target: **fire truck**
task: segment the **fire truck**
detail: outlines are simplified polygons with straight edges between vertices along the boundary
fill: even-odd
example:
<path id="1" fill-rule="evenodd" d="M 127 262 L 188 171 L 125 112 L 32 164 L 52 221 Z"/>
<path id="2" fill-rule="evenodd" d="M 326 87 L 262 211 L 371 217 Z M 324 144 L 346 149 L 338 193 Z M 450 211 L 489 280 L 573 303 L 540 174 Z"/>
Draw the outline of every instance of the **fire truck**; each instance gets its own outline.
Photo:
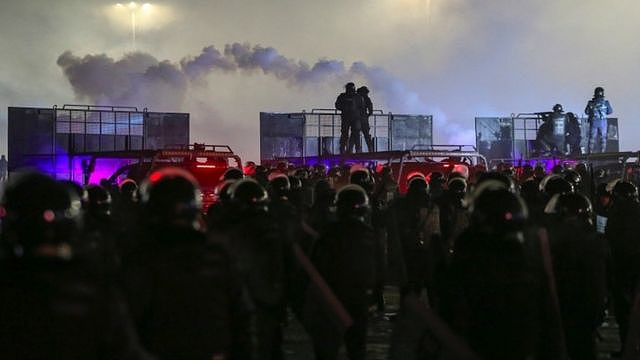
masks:
<path id="1" fill-rule="evenodd" d="M 439 172 L 446 176 L 453 172 L 459 172 L 469 177 L 473 178 L 478 171 L 486 170 L 488 165 L 486 158 L 475 150 L 474 146 L 466 145 L 416 145 L 410 150 L 400 150 L 333 155 L 304 157 L 288 157 L 278 158 L 268 161 L 263 161 L 263 165 L 274 167 L 283 162 L 296 166 L 312 166 L 316 164 L 323 164 L 329 168 L 337 166 L 363 166 L 370 169 L 376 169 L 383 166 L 389 166 L 397 183 L 400 193 L 406 193 L 408 179 L 416 175 L 420 174 L 428 178 L 432 173 Z"/>
<path id="2" fill-rule="evenodd" d="M 203 208 L 205 209 L 215 201 L 214 192 L 215 187 L 220 183 L 226 170 L 233 167 L 241 168 L 242 164 L 240 157 L 227 145 L 209 145 L 196 143 L 185 146 L 170 146 L 164 149 L 156 150 L 100 152 L 92 154 L 77 154 L 84 159 L 82 163 L 83 173 L 83 183 L 87 184 L 96 180 L 106 180 L 110 183 L 117 184 L 126 179 L 132 179 L 139 183 L 145 179 L 151 172 L 157 169 L 170 166 L 182 168 L 194 175 L 200 185 L 202 192 Z M 104 169 L 119 161 L 121 165 L 107 177 L 96 179 L 95 175 L 110 173 Z"/>

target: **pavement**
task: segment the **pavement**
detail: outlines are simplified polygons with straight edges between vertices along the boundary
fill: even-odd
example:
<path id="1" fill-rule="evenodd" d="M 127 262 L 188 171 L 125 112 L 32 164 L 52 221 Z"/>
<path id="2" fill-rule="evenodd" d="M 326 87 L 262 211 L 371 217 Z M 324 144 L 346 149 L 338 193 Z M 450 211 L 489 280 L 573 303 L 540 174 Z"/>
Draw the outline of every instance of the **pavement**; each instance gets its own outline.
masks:
<path id="1" fill-rule="evenodd" d="M 374 360 L 379 360 L 388 359 L 389 347 L 394 317 L 397 312 L 399 303 L 399 295 L 396 288 L 389 287 L 385 290 L 386 310 L 384 314 L 372 314 L 369 327 L 367 346 L 367 359 Z M 284 347 L 285 355 L 287 360 L 309 360 L 313 359 L 313 351 L 310 341 L 301 324 L 293 316 L 289 316 L 289 323 L 284 331 Z M 617 325 L 614 318 L 608 315 L 598 332 L 599 336 L 598 345 L 598 359 L 612 359 L 611 353 L 620 349 Z M 347 359 L 343 347 L 339 359 Z"/>

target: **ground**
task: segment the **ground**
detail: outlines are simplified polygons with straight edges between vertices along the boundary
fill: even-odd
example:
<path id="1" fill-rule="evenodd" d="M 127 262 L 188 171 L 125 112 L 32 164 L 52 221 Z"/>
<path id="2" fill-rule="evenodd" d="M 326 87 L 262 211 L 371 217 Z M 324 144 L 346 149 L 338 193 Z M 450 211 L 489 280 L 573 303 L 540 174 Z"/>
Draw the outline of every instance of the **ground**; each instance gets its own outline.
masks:
<path id="1" fill-rule="evenodd" d="M 385 292 L 385 297 L 387 304 L 386 314 L 372 316 L 368 336 L 368 342 L 367 349 L 368 355 L 367 359 L 374 360 L 379 360 L 388 359 L 388 353 L 391 334 L 393 327 L 393 318 L 398 308 L 399 298 L 396 288 L 388 287 Z M 313 358 L 313 351 L 308 337 L 300 324 L 296 321 L 294 317 L 290 317 L 291 321 L 285 329 L 285 343 L 284 345 L 286 360 L 307 360 Z M 611 359 L 611 353 L 619 349 L 619 342 L 617 326 L 614 319 L 608 316 L 599 331 L 598 352 L 598 359 Z M 341 359 L 347 359 L 343 352 Z"/>

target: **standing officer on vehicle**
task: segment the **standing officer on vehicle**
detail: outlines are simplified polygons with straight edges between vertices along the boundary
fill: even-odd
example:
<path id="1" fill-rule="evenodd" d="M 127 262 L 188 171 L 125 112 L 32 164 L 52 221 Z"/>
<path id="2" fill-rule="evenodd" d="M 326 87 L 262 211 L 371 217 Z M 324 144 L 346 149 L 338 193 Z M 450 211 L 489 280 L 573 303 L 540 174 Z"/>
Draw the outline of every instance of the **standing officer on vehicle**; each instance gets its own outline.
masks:
<path id="1" fill-rule="evenodd" d="M 601 87 L 596 87 L 594 91 L 594 96 L 588 103 L 585 109 L 585 114 L 587 115 L 590 126 L 589 135 L 589 153 L 593 152 L 595 148 L 595 144 L 598 133 L 600 133 L 600 152 L 606 152 L 607 136 L 607 116 L 612 114 L 613 110 L 608 100 L 605 99 L 604 94 L 604 89 Z"/>
<path id="2" fill-rule="evenodd" d="M 357 93 L 363 98 L 365 107 L 362 115 L 361 122 L 361 130 L 365 140 L 367 147 L 367 152 L 372 152 L 375 150 L 374 147 L 373 140 L 370 133 L 370 129 L 369 118 L 373 113 L 373 105 L 371 99 L 368 94 L 369 94 L 369 90 L 365 85 L 357 89 Z"/>
<path id="3" fill-rule="evenodd" d="M 341 124 L 340 147 L 340 153 L 343 154 L 350 151 L 349 147 L 350 139 L 349 131 L 354 129 L 360 129 L 360 122 L 365 106 L 363 98 L 356 92 L 355 83 L 350 82 L 345 85 L 345 92 L 340 94 L 337 98 L 335 104 L 335 108 L 341 111 Z"/>

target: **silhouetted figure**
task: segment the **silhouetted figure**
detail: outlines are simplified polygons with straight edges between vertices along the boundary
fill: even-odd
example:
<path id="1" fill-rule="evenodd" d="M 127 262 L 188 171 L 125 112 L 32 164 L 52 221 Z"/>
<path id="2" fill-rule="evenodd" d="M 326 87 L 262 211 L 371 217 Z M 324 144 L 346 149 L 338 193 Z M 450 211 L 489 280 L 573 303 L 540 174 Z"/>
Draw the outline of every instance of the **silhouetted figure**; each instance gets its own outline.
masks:
<path id="1" fill-rule="evenodd" d="M 582 139 L 580 124 L 575 114 L 569 111 L 566 115 L 566 133 L 565 142 L 568 149 L 568 155 L 581 155 L 582 153 L 581 143 Z"/>
<path id="2" fill-rule="evenodd" d="M 120 235 L 112 217 L 112 198 L 110 193 L 104 188 L 98 185 L 90 185 L 86 187 L 87 201 L 84 219 L 83 234 L 77 245 L 79 252 L 82 252 L 83 257 L 87 258 L 88 265 L 95 269 L 101 274 L 105 276 L 114 276 L 119 269 L 120 259 L 116 242 L 116 237 Z"/>
<path id="3" fill-rule="evenodd" d="M 224 233 L 229 228 L 233 214 L 232 213 L 230 188 L 236 180 L 225 180 L 214 187 L 214 195 L 215 199 L 214 203 L 209 206 L 206 217 L 207 223 L 209 230 L 220 233 Z"/>
<path id="4" fill-rule="evenodd" d="M 364 112 L 361 119 L 361 131 L 365 140 L 367 147 L 367 152 L 374 152 L 375 150 L 373 140 L 370 133 L 370 127 L 369 118 L 373 113 L 373 105 L 370 97 L 369 96 L 369 90 L 365 85 L 357 89 L 357 93 L 363 98 L 365 107 Z M 359 135 L 357 133 L 358 141 L 360 140 Z M 353 137 L 353 131 L 352 134 Z"/>
<path id="5" fill-rule="evenodd" d="M 637 291 L 640 278 L 640 241 L 639 237 L 640 231 L 640 206 L 637 187 L 632 183 L 620 180 L 613 188 L 613 199 L 605 229 L 605 235 L 611 249 L 613 282 L 612 288 L 616 319 L 619 325 L 620 337 L 623 349 L 626 340 L 629 324 L 630 309 Z"/>
<path id="6" fill-rule="evenodd" d="M 554 339 L 549 334 L 551 308 L 545 276 L 537 262 L 539 247 L 529 246 L 524 225 L 528 219 L 526 206 L 520 197 L 510 191 L 501 183 L 495 180 L 488 180 L 477 187 L 470 199 L 471 225 L 456 241 L 450 268 L 447 277 L 447 286 L 441 306 L 441 312 L 455 332 L 464 338 L 473 351 L 482 359 L 552 359 L 556 355 Z"/>
<path id="7" fill-rule="evenodd" d="M 434 283 L 434 271 L 438 263 L 444 260 L 446 253 L 441 237 L 439 207 L 429 198 L 429 186 L 424 177 L 420 176 L 415 176 L 409 180 L 406 197 L 398 199 L 391 211 L 389 230 L 390 242 L 399 247 L 399 254 L 393 256 L 395 263 L 399 262 L 401 293 L 402 297 L 410 293 L 420 296 L 425 289 L 432 305 L 437 302 L 438 296 Z"/>
<path id="8" fill-rule="evenodd" d="M 562 320 L 568 352 L 571 359 L 596 359 L 596 330 L 603 321 L 606 295 L 606 246 L 602 238 L 598 236 L 592 222 L 593 210 L 590 201 L 583 194 L 568 193 L 554 196 L 546 208 L 551 217 L 548 228 L 549 232 L 554 271 Z"/>
<path id="9" fill-rule="evenodd" d="M 361 119 L 365 107 L 363 98 L 359 95 L 356 92 L 355 84 L 351 82 L 345 85 L 345 92 L 340 94 L 337 98 L 335 104 L 335 108 L 341 111 L 341 124 L 340 147 L 340 153 L 343 154 L 349 152 L 350 132 L 354 133 L 354 129 L 359 133 L 361 126 Z"/>
<path id="10" fill-rule="evenodd" d="M 353 324 L 346 332 L 344 337 L 348 358 L 354 360 L 365 359 L 369 300 L 375 281 L 375 243 L 373 229 L 366 223 L 365 219 L 369 214 L 369 200 L 364 190 L 358 185 L 351 184 L 344 187 L 338 192 L 336 201 L 337 213 L 337 222 L 330 224 L 317 243 L 313 255 L 313 261 L 319 271 L 353 319 Z M 316 359 L 336 359 L 341 344 L 330 340 L 335 338 L 328 333 L 327 342 L 317 338 L 315 346 Z"/>
<path id="11" fill-rule="evenodd" d="M 445 244 L 447 253 L 449 253 L 453 248 L 455 240 L 469 225 L 469 214 L 464 203 L 467 191 L 467 183 L 465 179 L 456 177 L 449 180 L 443 196 L 439 199 L 438 204 L 440 211 L 440 226 L 443 240 Z"/>
<path id="12" fill-rule="evenodd" d="M 115 239 L 118 252 L 121 258 L 124 259 L 136 248 L 138 243 L 143 236 L 140 232 L 145 230 L 140 227 L 141 222 L 141 218 L 139 202 L 139 188 L 137 183 L 132 179 L 125 179 L 120 185 L 118 191 L 113 193 L 112 216 L 114 224 Z"/>
<path id="13" fill-rule="evenodd" d="M 594 152 L 598 133 L 600 136 L 599 148 L 600 152 L 606 152 L 608 125 L 607 116 L 612 114 L 613 110 L 608 100 L 605 99 L 604 94 L 604 89 L 601 87 L 596 87 L 594 91 L 594 96 L 588 103 L 585 109 L 585 113 L 588 117 L 589 125 L 589 141 L 588 146 L 590 154 Z"/>
<path id="14" fill-rule="evenodd" d="M 335 214 L 331 210 L 334 204 L 335 196 L 336 192 L 325 179 L 321 179 L 316 182 L 314 189 L 314 194 L 315 200 L 309 212 L 308 223 L 316 232 L 321 232 L 328 224 L 334 220 Z"/>
<path id="15" fill-rule="evenodd" d="M 286 313 L 286 296 L 289 290 L 289 277 L 293 275 L 291 246 L 292 240 L 283 235 L 281 223 L 270 211 L 268 204 L 269 198 L 265 189 L 253 179 L 242 179 L 233 184 L 230 190 L 233 220 L 227 232 L 231 252 L 236 260 L 240 276 L 247 288 L 249 298 L 253 304 L 252 321 L 254 329 L 253 339 L 255 348 L 255 357 L 259 359 L 283 359 L 282 340 L 282 326 Z"/>
<path id="16" fill-rule="evenodd" d="M 540 113 L 543 119 L 543 123 L 538 130 L 536 141 L 537 141 L 538 150 L 542 155 L 565 154 L 566 150 L 565 140 L 567 133 L 567 125 L 566 116 L 563 111 L 563 108 L 561 104 L 556 104 L 553 108 L 553 112 Z"/>
<path id="17" fill-rule="evenodd" d="M 73 245 L 79 236 L 81 220 L 81 199 L 66 186 L 44 175 L 35 173 L 16 173 L 5 189 L 2 201 L 3 210 L 0 270 L 0 359 L 144 359 L 149 358 L 140 346 L 125 304 L 121 295 L 110 279 L 97 277 L 95 272 L 86 270 L 85 261 L 78 256 Z"/>
<path id="18" fill-rule="evenodd" d="M 230 257 L 216 238 L 208 239 L 200 224 L 201 196 L 196 180 L 187 172 L 181 169 L 167 167 L 152 173 L 142 187 L 141 198 L 144 213 L 145 237 L 137 250 L 124 265 L 123 278 L 127 296 L 136 325 L 144 346 L 159 359 L 181 359 L 250 358 L 252 350 L 249 333 L 249 316 L 240 280 L 237 275 Z"/>
<path id="19" fill-rule="evenodd" d="M 564 112 L 563 108 L 561 104 L 557 104 L 553 106 L 553 111 L 550 116 L 550 120 L 552 124 L 553 128 L 553 134 L 552 136 L 554 153 L 558 154 L 564 154 L 567 152 L 566 149 L 565 139 L 567 132 L 566 116 Z"/>

